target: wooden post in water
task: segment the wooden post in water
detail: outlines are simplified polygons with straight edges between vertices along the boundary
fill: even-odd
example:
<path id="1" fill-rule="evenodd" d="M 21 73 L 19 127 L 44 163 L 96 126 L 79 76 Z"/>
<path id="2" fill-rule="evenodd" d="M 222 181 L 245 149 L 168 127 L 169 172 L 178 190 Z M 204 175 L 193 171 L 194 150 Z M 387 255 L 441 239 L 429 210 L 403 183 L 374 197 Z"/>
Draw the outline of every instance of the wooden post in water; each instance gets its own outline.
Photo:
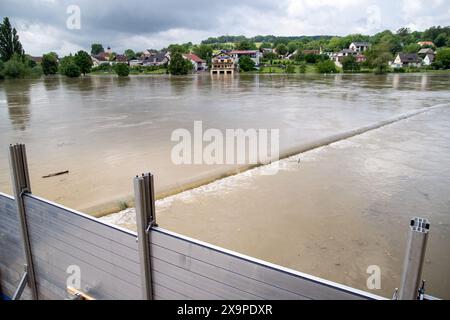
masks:
<path id="1" fill-rule="evenodd" d="M 399 300 L 417 300 L 419 295 L 419 290 L 422 279 L 422 271 L 425 255 L 430 225 L 429 221 L 427 219 L 419 218 L 415 218 L 411 220 L 410 229 L 410 233 L 407 245 L 405 258 L 404 262 L 404 266 L 399 295 Z"/>
<path id="2" fill-rule="evenodd" d="M 142 289 L 142 298 L 145 300 L 152 300 L 153 298 L 151 267 L 151 258 L 150 235 L 151 228 L 156 225 L 155 204 L 154 188 L 153 175 L 148 173 L 141 176 L 137 176 L 134 180 L 135 204 L 139 251 Z"/>
<path id="3" fill-rule="evenodd" d="M 23 277 L 27 282 L 31 289 L 31 295 L 34 300 L 38 300 L 38 294 L 32 256 L 31 247 L 28 230 L 27 220 L 25 210 L 23 197 L 25 193 L 31 193 L 31 188 L 27 162 L 25 145 L 21 144 L 14 145 L 10 145 L 9 152 L 10 150 L 10 164 L 12 181 L 16 207 L 19 218 L 19 225 L 24 251 L 26 263 L 25 269 L 26 277 Z M 16 298 L 20 298 L 20 294 L 18 294 Z"/>

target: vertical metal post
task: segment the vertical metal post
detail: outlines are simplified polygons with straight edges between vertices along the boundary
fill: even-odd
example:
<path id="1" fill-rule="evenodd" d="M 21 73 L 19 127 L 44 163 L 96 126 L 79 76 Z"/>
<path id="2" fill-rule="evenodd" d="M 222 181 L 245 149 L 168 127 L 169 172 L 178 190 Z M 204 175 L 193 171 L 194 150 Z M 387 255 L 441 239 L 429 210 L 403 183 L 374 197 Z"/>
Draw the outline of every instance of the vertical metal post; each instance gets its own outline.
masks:
<path id="1" fill-rule="evenodd" d="M 27 281 L 31 289 L 31 294 L 33 299 L 38 300 L 38 294 L 33 264 L 32 255 L 27 222 L 24 204 L 23 195 L 26 193 L 31 193 L 31 188 L 27 162 L 25 145 L 21 144 L 14 145 L 10 145 L 10 162 L 12 181 L 16 206 L 19 218 L 19 223 L 26 261 L 26 265 Z"/>
<path id="2" fill-rule="evenodd" d="M 407 245 L 404 266 L 399 295 L 399 300 L 417 300 L 421 283 L 422 271 L 425 255 L 430 225 L 429 221 L 427 219 L 419 218 L 414 218 L 411 222 L 410 229 L 410 233 Z"/>
<path id="3" fill-rule="evenodd" d="M 138 239 L 140 259 L 140 264 L 142 287 L 142 296 L 144 300 L 152 300 L 153 296 L 151 270 L 151 258 L 150 235 L 151 227 L 156 226 L 155 203 L 154 188 L 153 175 L 148 173 L 141 176 L 137 176 L 134 180 L 135 204 Z"/>

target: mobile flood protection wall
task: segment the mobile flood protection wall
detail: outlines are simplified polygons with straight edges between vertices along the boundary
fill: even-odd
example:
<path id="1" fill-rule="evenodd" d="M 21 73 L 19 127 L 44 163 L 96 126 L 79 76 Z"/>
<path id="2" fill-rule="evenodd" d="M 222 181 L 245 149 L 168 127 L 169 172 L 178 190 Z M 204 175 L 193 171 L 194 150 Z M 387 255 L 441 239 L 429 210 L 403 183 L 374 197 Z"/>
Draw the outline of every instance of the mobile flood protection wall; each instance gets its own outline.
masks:
<path id="1" fill-rule="evenodd" d="M 136 197 L 137 233 L 104 223 L 92 217 L 32 195 L 28 174 L 24 145 L 15 145 L 10 147 L 15 198 L 0 193 L 0 292 L 4 299 L 100 299 L 152 299 L 156 300 L 167 299 L 181 300 L 214 299 L 250 300 L 273 299 L 335 299 L 339 300 L 358 299 L 384 299 L 378 296 L 258 260 L 170 232 L 157 227 L 154 204 L 153 176 L 149 174 L 136 177 L 134 183 Z"/>

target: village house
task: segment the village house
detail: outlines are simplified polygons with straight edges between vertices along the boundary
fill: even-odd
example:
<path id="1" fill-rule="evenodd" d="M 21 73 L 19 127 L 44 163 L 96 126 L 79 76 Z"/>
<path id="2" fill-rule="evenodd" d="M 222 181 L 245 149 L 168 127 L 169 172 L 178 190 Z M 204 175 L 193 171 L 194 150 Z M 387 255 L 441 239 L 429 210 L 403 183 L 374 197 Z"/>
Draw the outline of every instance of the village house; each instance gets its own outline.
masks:
<path id="1" fill-rule="evenodd" d="M 149 55 L 146 55 L 144 51 L 144 59 L 143 59 L 141 64 L 144 66 L 160 66 L 168 63 L 169 61 L 169 56 L 167 52 L 162 51 L 160 52 L 153 52 Z"/>
<path id="2" fill-rule="evenodd" d="M 94 67 L 97 67 L 104 64 L 110 64 L 110 54 L 106 52 L 103 52 L 97 55 L 91 55 L 91 57 L 93 64 Z"/>
<path id="3" fill-rule="evenodd" d="M 354 42 L 350 44 L 349 49 L 355 52 L 363 52 L 368 50 L 369 48 L 370 50 L 371 44 L 368 42 Z"/>
<path id="4" fill-rule="evenodd" d="M 142 56 L 143 58 L 158 54 L 158 51 L 154 49 L 147 49 L 143 51 Z"/>
<path id="5" fill-rule="evenodd" d="M 212 61 L 211 74 L 214 75 L 233 75 L 235 70 L 235 59 L 226 53 L 221 53 L 213 57 Z"/>
<path id="6" fill-rule="evenodd" d="M 430 54 L 435 55 L 435 51 L 433 49 L 429 48 L 423 48 L 425 49 L 421 49 L 418 53 L 418 55 L 422 58 L 423 58 L 427 55 Z"/>
<path id="7" fill-rule="evenodd" d="M 350 56 L 354 56 L 356 60 L 358 63 L 362 63 L 366 61 L 367 59 L 365 55 L 363 53 L 369 49 L 370 49 L 371 45 L 370 43 L 366 42 L 354 42 L 352 43 L 351 43 L 348 49 L 344 49 L 336 53 L 329 55 L 331 59 L 335 62 L 336 66 L 341 67 L 342 67 L 342 62 L 346 57 Z"/>
<path id="8" fill-rule="evenodd" d="M 275 50 L 271 48 L 261 48 L 259 49 L 260 51 L 263 55 L 267 53 L 274 53 Z"/>
<path id="9" fill-rule="evenodd" d="M 419 55 L 414 53 L 410 54 L 404 53 L 399 53 L 391 65 L 391 67 L 395 68 L 412 67 L 420 67 L 422 64 L 422 60 L 419 56 Z"/>
<path id="10" fill-rule="evenodd" d="M 431 66 L 433 63 L 435 59 L 435 55 L 434 53 L 432 54 L 427 54 L 423 60 L 423 65 L 426 66 Z"/>
<path id="11" fill-rule="evenodd" d="M 240 57 L 244 56 L 248 56 L 254 61 L 256 66 L 259 66 L 260 64 L 260 60 L 262 56 L 262 53 L 258 50 L 235 50 L 228 52 L 228 55 L 232 57 L 237 65 L 239 62 Z"/>
<path id="12" fill-rule="evenodd" d="M 114 59 L 113 63 L 124 63 L 128 64 L 129 62 L 129 60 L 127 56 L 125 55 L 117 55 Z"/>
<path id="13" fill-rule="evenodd" d="M 195 71 L 204 71 L 207 69 L 207 65 L 206 61 L 202 59 L 196 55 L 192 53 L 188 53 L 190 54 L 183 54 L 183 58 L 190 61 L 192 63 L 194 72 Z"/>

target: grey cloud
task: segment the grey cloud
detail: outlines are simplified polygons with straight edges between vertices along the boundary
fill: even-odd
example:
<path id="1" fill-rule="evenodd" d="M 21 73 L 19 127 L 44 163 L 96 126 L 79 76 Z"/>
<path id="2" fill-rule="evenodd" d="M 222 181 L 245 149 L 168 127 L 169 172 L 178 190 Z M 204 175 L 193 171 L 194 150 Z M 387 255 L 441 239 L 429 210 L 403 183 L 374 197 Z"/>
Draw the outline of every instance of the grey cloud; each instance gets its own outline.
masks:
<path id="1" fill-rule="evenodd" d="M 332 34 L 341 35 L 360 31 L 375 32 L 380 30 L 367 29 L 367 8 L 374 5 L 380 8 L 381 16 L 381 28 L 389 28 L 394 30 L 405 25 L 416 26 L 420 28 L 427 27 L 432 24 L 446 24 L 450 19 L 450 1 L 433 0 L 418 11 L 408 10 L 408 2 L 417 4 L 418 0 L 399 1 L 383 0 L 345 0 L 341 1 L 283 0 L 238 0 L 218 1 L 196 0 L 183 1 L 179 0 L 138 0 L 132 1 L 114 0 L 0 0 L 0 11 L 2 16 L 9 16 L 13 23 L 17 25 L 26 50 L 34 54 L 42 54 L 38 51 L 55 50 L 64 53 L 77 47 L 89 48 L 91 43 L 100 42 L 106 45 L 113 45 L 115 50 L 120 51 L 128 47 L 138 50 L 144 49 L 146 45 L 165 46 L 172 42 L 198 41 L 207 36 L 218 36 L 224 34 L 234 34 L 255 35 L 259 34 L 296 35 Z M 66 28 L 66 10 L 68 5 L 77 5 L 81 8 L 82 22 L 82 29 L 71 31 Z"/>

